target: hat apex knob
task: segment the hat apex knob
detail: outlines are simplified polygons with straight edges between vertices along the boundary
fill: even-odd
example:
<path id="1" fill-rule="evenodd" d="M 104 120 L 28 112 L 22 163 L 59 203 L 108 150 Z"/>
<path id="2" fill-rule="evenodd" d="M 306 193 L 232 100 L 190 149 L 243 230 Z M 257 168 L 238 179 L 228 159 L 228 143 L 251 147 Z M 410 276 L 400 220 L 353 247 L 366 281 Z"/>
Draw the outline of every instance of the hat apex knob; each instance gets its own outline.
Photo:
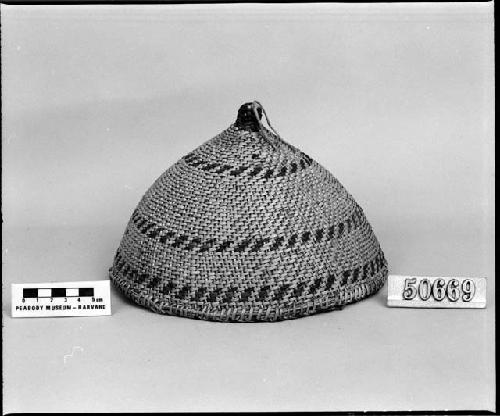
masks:
<path id="1" fill-rule="evenodd" d="M 236 127 L 255 132 L 260 130 L 261 126 L 260 118 L 261 120 L 263 113 L 262 106 L 258 102 L 254 101 L 252 102 L 248 102 L 240 106 L 235 124 Z"/>

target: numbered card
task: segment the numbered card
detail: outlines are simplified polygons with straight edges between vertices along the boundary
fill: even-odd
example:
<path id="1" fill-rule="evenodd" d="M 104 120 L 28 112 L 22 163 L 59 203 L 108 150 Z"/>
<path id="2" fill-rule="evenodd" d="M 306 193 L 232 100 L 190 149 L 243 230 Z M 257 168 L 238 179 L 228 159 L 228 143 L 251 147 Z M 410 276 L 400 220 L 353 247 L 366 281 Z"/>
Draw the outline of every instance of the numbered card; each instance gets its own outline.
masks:
<path id="1" fill-rule="evenodd" d="M 390 275 L 388 279 L 388 297 L 387 306 L 394 307 L 433 308 L 486 308 L 486 278 L 454 277 L 431 277 Z"/>

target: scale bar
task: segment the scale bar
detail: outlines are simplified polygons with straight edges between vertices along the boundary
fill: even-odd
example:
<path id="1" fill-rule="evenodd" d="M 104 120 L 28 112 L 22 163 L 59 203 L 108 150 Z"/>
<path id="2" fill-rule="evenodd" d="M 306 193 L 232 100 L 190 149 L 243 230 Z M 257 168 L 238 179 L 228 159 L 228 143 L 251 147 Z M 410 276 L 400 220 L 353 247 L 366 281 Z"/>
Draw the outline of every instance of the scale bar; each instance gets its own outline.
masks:
<path id="1" fill-rule="evenodd" d="M 37 298 L 38 296 L 38 289 L 26 288 L 24 288 L 23 291 L 23 297 L 26 298 Z"/>
<path id="2" fill-rule="evenodd" d="M 23 288 L 23 298 L 48 298 L 77 297 L 94 297 L 94 288 L 52 288 L 48 289 L 30 288 Z"/>
<path id="3" fill-rule="evenodd" d="M 54 297 L 66 297 L 66 289 L 64 288 L 52 288 L 51 291 L 51 296 Z"/>
<path id="4" fill-rule="evenodd" d="M 94 296 L 94 288 L 79 288 L 79 296 L 82 297 L 89 297 Z"/>
<path id="5" fill-rule="evenodd" d="M 65 317 L 78 316 L 83 317 L 111 315 L 110 279 L 93 281 L 53 282 L 42 283 L 38 282 L 11 284 L 11 312 L 13 318 Z"/>

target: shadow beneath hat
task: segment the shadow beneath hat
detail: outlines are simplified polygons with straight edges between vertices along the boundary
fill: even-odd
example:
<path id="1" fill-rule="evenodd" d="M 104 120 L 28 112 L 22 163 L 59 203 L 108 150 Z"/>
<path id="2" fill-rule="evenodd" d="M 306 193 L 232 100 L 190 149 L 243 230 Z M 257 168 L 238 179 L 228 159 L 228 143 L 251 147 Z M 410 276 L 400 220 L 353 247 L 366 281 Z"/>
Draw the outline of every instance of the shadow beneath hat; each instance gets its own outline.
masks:
<path id="1" fill-rule="evenodd" d="M 387 287 L 387 283 L 385 283 L 383 287 L 376 293 L 373 295 L 376 299 L 377 303 L 385 307 L 387 307 L 387 295 L 388 291 Z"/>

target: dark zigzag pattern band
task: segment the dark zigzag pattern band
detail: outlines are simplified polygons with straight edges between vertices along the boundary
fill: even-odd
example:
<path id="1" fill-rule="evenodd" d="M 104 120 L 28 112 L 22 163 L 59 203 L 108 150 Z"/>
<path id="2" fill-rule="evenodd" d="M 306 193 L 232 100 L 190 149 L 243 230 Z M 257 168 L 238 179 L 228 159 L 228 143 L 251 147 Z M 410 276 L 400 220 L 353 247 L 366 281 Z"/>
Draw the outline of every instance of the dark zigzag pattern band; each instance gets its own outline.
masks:
<path id="1" fill-rule="evenodd" d="M 237 166 L 210 161 L 205 160 L 193 153 L 190 153 L 182 158 L 187 164 L 193 167 L 197 167 L 204 171 L 209 171 L 213 173 L 220 174 L 228 173 L 231 176 L 238 176 L 242 174 L 266 180 L 275 177 L 283 177 L 288 174 L 292 174 L 304 169 L 305 169 L 313 163 L 313 159 L 301 151 L 301 158 L 296 161 L 291 162 L 276 169 L 266 169 L 261 165 L 257 164 L 251 165 L 241 165 Z"/>
<path id="2" fill-rule="evenodd" d="M 320 243 L 325 237 L 328 241 L 333 238 L 338 239 L 367 223 L 366 219 L 360 207 L 356 204 L 356 208 L 350 216 L 342 222 L 331 226 L 310 231 L 305 231 L 300 234 L 296 233 L 288 237 L 280 236 L 272 238 L 252 237 L 238 241 L 229 240 L 219 241 L 215 238 L 203 240 L 197 237 L 193 237 L 186 235 L 179 235 L 172 232 L 142 216 L 135 210 L 131 218 L 139 231 L 143 234 L 150 238 L 159 240 L 163 244 L 169 245 L 175 248 L 199 252 L 213 251 L 220 252 L 230 251 L 235 252 L 256 252 L 264 250 L 268 247 L 272 251 L 278 250 L 281 247 L 291 247 L 300 244 Z"/>
<path id="3" fill-rule="evenodd" d="M 343 271 L 339 274 L 331 273 L 313 280 L 308 283 L 301 282 L 294 286 L 285 283 L 274 288 L 269 285 L 250 287 L 240 291 L 240 288 L 231 286 L 223 288 L 219 287 L 211 290 L 205 287 L 199 287 L 194 291 L 189 285 L 177 285 L 170 281 L 162 286 L 160 291 L 165 297 L 193 302 L 207 302 L 211 303 L 218 302 L 226 303 L 237 302 L 259 302 L 280 301 L 284 298 L 297 299 L 306 295 L 314 295 L 319 291 L 330 291 L 337 281 L 343 286 L 363 281 L 371 278 L 382 270 L 387 264 L 383 252 L 379 249 L 377 254 L 372 260 L 357 268 Z M 145 288 L 152 289 L 158 287 L 162 280 L 158 277 L 152 277 L 146 273 L 140 273 L 129 265 L 119 251 L 117 251 L 113 268 L 113 273 L 120 273 L 123 277 L 128 279 L 135 284 L 143 284 L 148 281 Z"/>

